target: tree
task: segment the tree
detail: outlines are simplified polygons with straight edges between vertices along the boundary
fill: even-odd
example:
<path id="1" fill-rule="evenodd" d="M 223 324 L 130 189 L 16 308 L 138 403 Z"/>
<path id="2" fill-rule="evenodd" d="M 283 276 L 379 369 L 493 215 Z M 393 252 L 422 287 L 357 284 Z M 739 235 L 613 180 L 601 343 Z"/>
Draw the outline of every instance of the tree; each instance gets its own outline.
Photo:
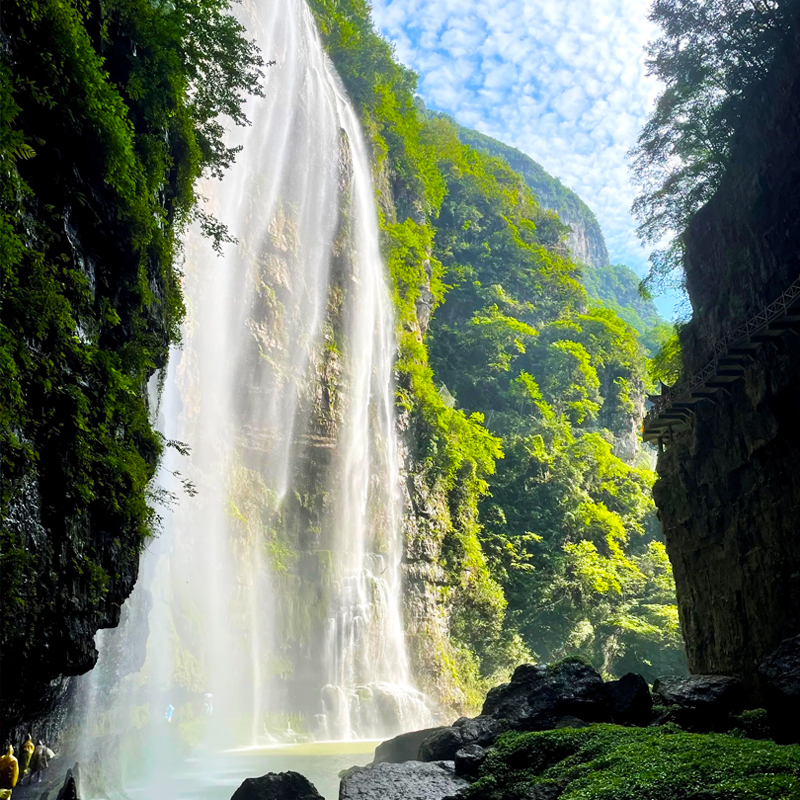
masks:
<path id="1" fill-rule="evenodd" d="M 631 154 L 633 178 L 640 190 L 632 209 L 639 222 L 638 234 L 645 244 L 658 247 L 651 257 L 651 269 L 644 286 L 657 291 L 683 281 L 681 236 L 693 214 L 712 196 L 729 161 L 733 136 L 750 102 L 759 102 L 757 87 L 792 30 L 797 0 L 654 0 L 649 17 L 663 28 L 663 36 L 648 46 L 648 71 L 666 85 Z"/>

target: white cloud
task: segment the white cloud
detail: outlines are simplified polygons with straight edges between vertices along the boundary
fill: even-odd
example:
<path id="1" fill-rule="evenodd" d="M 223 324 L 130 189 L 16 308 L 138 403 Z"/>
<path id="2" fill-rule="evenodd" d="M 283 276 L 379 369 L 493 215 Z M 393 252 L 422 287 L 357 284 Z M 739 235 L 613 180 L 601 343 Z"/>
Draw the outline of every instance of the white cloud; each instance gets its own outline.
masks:
<path id="1" fill-rule="evenodd" d="M 634 195 L 625 154 L 634 143 L 659 88 L 645 73 L 643 46 L 658 33 L 647 19 L 648 0 L 373 0 L 373 13 L 378 28 L 395 44 L 398 57 L 420 74 L 419 93 L 430 107 L 449 113 L 460 122 L 523 150 L 577 192 L 595 212 L 604 230 L 612 261 L 627 263 L 641 273 L 646 269 L 646 254 L 638 244 L 630 208 Z"/>

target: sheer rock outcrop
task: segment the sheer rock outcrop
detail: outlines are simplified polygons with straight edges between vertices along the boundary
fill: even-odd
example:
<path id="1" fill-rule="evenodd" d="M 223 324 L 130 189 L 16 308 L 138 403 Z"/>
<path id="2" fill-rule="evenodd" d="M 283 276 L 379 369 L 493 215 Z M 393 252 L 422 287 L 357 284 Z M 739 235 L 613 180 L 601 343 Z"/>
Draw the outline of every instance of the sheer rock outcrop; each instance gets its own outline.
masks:
<path id="1" fill-rule="evenodd" d="M 800 633 L 800 540 L 797 535 L 797 517 L 800 506 L 800 429 L 798 419 L 800 340 L 791 330 L 766 342 L 756 351 L 741 380 L 698 406 L 686 431 L 677 435 L 660 456 L 654 493 L 674 570 L 681 620 L 692 672 L 735 675 L 744 681 L 754 699 L 761 695 L 757 665 L 786 638 Z M 794 43 L 792 52 L 783 54 L 760 90 L 751 114 L 742 125 L 734 143 L 731 162 L 714 197 L 695 216 L 685 237 L 687 284 L 695 315 L 681 333 L 686 376 L 691 375 L 711 359 L 714 344 L 728 330 L 760 311 L 798 278 L 800 239 L 800 46 Z"/>

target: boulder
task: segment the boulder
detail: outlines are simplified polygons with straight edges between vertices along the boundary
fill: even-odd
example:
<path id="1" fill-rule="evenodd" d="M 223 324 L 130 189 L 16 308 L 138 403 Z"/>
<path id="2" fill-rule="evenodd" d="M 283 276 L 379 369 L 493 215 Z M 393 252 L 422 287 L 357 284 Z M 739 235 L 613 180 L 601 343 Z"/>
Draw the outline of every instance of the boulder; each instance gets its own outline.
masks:
<path id="1" fill-rule="evenodd" d="M 692 675 L 685 677 L 678 677 L 659 679 L 654 683 L 653 692 L 665 705 L 678 707 L 674 712 L 675 719 L 680 725 L 697 730 L 713 730 L 724 724 L 730 714 L 738 713 L 745 707 L 745 692 L 743 684 L 736 678 L 718 675 Z"/>
<path id="2" fill-rule="evenodd" d="M 468 786 L 468 782 L 455 774 L 453 761 L 428 762 L 408 761 L 400 764 L 390 763 L 379 763 L 349 770 L 341 779 L 339 800 L 442 800 Z"/>
<path id="3" fill-rule="evenodd" d="M 642 726 L 647 725 L 651 717 L 653 703 L 651 694 L 647 683 L 642 676 L 634 673 L 628 673 L 618 680 L 610 681 L 605 684 L 609 696 L 613 720 L 620 724 Z"/>
<path id="4" fill-rule="evenodd" d="M 422 762 L 447 761 L 453 760 L 456 752 L 463 747 L 465 743 L 462 734 L 462 728 L 447 727 L 434 732 L 421 743 L 418 754 L 418 760 Z"/>
<path id="5" fill-rule="evenodd" d="M 78 790 L 78 784 L 72 770 L 67 770 L 64 783 L 55 800 L 80 800 Z"/>
<path id="6" fill-rule="evenodd" d="M 504 720 L 500 720 L 490 716 L 480 715 L 465 722 L 459 728 L 464 744 L 477 744 L 482 746 L 486 746 L 494 743 L 499 736 L 508 729 L 508 723 Z"/>
<path id="7" fill-rule="evenodd" d="M 303 775 L 290 771 L 279 773 L 269 773 L 257 778 L 249 778 L 244 781 L 232 796 L 231 800 L 324 800 L 313 785 Z"/>
<path id="8" fill-rule="evenodd" d="M 489 715 L 497 719 L 507 720 L 512 729 L 521 731 L 542 730 L 553 728 L 558 720 L 565 716 L 573 716 L 589 722 L 611 722 L 611 709 L 609 695 L 599 674 L 590 666 L 581 662 L 566 660 L 550 666 L 522 665 L 515 670 L 510 683 L 493 688 L 488 694 L 482 710 L 482 716 Z"/>
<path id="9" fill-rule="evenodd" d="M 470 744 L 457 751 L 454 761 L 455 775 L 468 778 L 474 778 L 478 776 L 479 769 L 485 760 L 487 755 L 487 750 L 479 745 L 475 744 Z"/>
<path id="10" fill-rule="evenodd" d="M 654 685 L 654 693 L 667 705 L 676 705 L 684 708 L 711 709 L 723 714 L 736 713 L 743 709 L 745 698 L 743 684 L 736 678 L 719 675 L 690 675 L 692 676 L 658 679 Z"/>
<path id="11" fill-rule="evenodd" d="M 434 734 L 449 729 L 442 727 L 435 727 L 399 735 L 378 745 L 374 753 L 373 763 L 400 763 L 412 760 L 417 760 L 420 746 L 424 740 Z"/>
<path id="12" fill-rule="evenodd" d="M 459 725 L 440 729 L 424 740 L 419 749 L 418 759 L 424 762 L 446 760 L 453 760 L 457 751 L 468 745 L 474 744 L 486 747 L 494 743 L 501 733 L 508 729 L 508 725 L 505 720 L 499 720 L 489 716 L 482 715 L 472 719 L 461 718 L 457 721 Z"/>
<path id="13" fill-rule="evenodd" d="M 762 683 L 765 703 L 770 725 L 777 741 L 787 742 L 800 740 L 800 663 L 800 635 L 785 640 L 759 665 L 758 673 Z"/>

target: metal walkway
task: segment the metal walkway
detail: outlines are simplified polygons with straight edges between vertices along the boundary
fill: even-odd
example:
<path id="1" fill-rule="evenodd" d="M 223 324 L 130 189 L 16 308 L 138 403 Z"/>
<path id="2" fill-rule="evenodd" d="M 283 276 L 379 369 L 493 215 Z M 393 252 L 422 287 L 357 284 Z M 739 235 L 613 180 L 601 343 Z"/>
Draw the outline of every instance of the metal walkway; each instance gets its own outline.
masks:
<path id="1" fill-rule="evenodd" d="M 665 439 L 669 440 L 672 433 L 684 429 L 697 403 L 712 398 L 717 391 L 724 390 L 743 375 L 748 362 L 752 361 L 754 352 L 766 341 L 774 340 L 788 330 L 800 329 L 800 276 L 796 281 L 777 299 L 741 325 L 725 334 L 715 343 L 713 358 L 696 374 L 672 387 L 664 387 L 660 396 L 651 396 L 652 406 L 643 420 L 642 433 L 644 442 L 658 442 L 661 447 Z"/>

